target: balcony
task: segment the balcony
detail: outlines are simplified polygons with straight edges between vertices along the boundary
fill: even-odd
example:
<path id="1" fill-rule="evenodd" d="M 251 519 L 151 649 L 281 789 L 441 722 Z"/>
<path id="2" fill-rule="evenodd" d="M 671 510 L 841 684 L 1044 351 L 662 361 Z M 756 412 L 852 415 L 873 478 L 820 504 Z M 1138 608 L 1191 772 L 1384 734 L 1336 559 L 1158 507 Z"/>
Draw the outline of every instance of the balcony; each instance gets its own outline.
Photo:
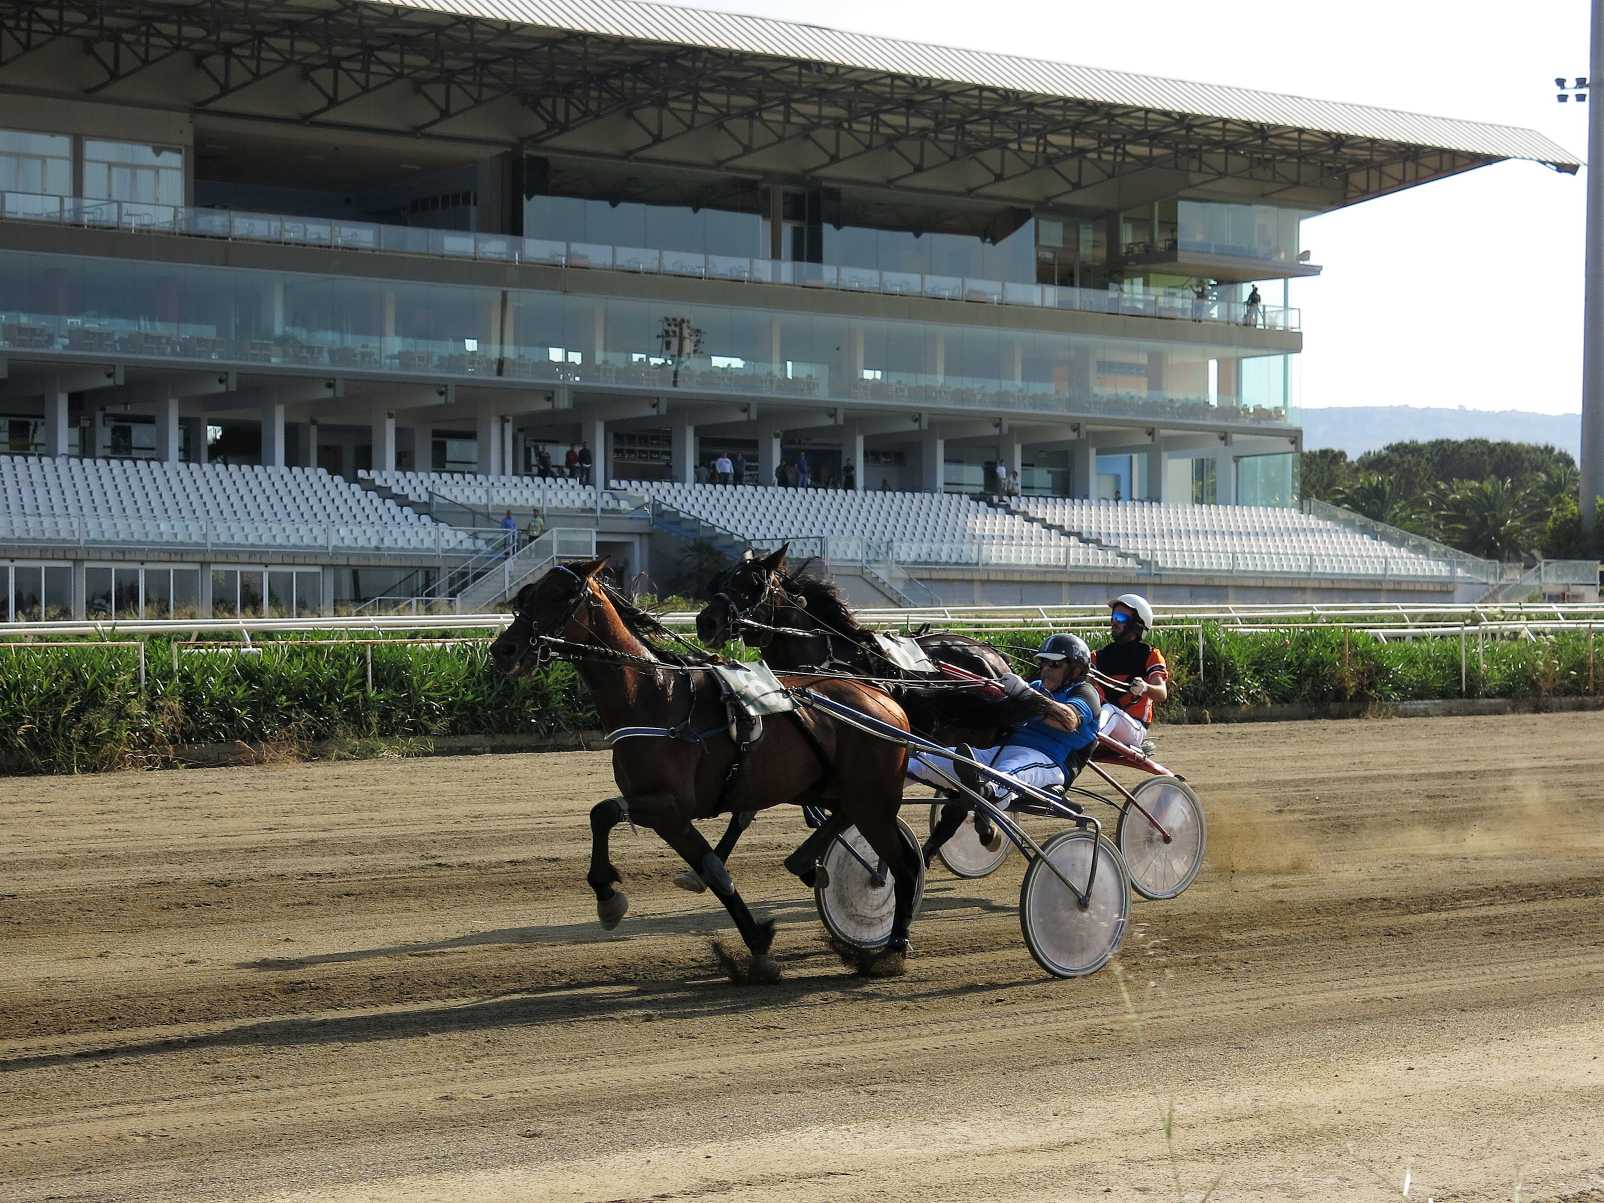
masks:
<path id="1" fill-rule="evenodd" d="M 1118 316 L 1198 321 L 1218 325 L 1251 325 L 1286 333 L 1302 329 L 1299 309 L 1265 305 L 1252 312 L 1241 303 L 1209 302 L 1200 308 L 1189 291 L 1176 289 L 1134 294 L 1114 291 L 676 251 L 348 221 L 0 191 L 0 220 L 140 233 L 558 268 L 565 272 L 606 271 L 825 290 Z M 1319 268 L 1289 273 L 1284 263 L 1260 275 L 1315 274 Z"/>

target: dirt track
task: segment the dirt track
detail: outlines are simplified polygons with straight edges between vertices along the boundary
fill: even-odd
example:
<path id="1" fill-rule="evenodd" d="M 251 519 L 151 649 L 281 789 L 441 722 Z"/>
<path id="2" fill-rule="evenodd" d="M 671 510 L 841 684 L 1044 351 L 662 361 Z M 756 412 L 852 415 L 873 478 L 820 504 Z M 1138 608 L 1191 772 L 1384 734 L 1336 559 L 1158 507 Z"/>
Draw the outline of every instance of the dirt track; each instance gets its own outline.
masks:
<path id="1" fill-rule="evenodd" d="M 760 818 L 731 865 L 746 897 L 780 920 L 781 985 L 735 988 L 713 975 L 708 937 L 731 934 L 721 908 L 669 886 L 676 863 L 655 839 L 622 831 L 614 843 L 634 909 L 615 935 L 600 932 L 583 881 L 588 806 L 612 791 L 605 754 L 399 761 L 4 782 L 0 802 L 0 1199 L 1026 1200 L 1127 1198 L 1400 1199 L 1456 1199 L 1604 1199 L 1604 716 L 1578 715 L 1174 729 L 1161 750 L 1198 785 L 1213 823 L 1210 867 L 1178 902 L 1139 904 L 1114 967 L 1076 983 L 1046 980 L 1022 945 L 1015 912 L 1020 860 L 980 883 L 932 875 L 907 977 L 860 981 L 825 950 L 810 900 L 777 866 L 801 830 L 793 811 Z"/>

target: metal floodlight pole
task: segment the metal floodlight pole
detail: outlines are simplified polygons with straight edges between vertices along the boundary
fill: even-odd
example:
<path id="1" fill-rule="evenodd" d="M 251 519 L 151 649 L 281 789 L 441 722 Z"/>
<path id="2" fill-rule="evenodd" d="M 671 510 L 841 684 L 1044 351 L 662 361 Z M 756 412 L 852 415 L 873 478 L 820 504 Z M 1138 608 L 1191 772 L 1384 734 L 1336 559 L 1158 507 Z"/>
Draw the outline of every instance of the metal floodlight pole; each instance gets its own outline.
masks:
<path id="1" fill-rule="evenodd" d="M 1582 417 L 1581 421 L 1580 512 L 1585 529 L 1594 530 L 1596 500 L 1604 491 L 1604 309 L 1604 118 L 1598 110 L 1604 105 L 1604 89 L 1594 93 L 1591 86 L 1604 77 L 1604 0 L 1591 0 L 1588 152 L 1587 157 L 1586 230 Z"/>

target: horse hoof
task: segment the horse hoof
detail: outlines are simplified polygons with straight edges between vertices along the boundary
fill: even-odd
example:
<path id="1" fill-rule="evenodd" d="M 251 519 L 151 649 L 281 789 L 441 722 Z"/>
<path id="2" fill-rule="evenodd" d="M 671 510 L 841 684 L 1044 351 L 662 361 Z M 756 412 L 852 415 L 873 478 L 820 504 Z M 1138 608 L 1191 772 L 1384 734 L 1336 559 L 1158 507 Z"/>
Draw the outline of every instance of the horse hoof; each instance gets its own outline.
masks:
<path id="1" fill-rule="evenodd" d="M 628 910 L 628 899 L 622 890 L 615 890 L 611 897 L 598 900 L 597 907 L 598 918 L 604 928 L 609 931 L 615 929 L 625 916 Z"/>
<path id="2" fill-rule="evenodd" d="M 705 892 L 706 886 L 698 874 L 690 870 L 685 870 L 676 874 L 672 880 L 674 885 L 690 893 L 697 894 Z"/>
<path id="3" fill-rule="evenodd" d="M 886 948 L 865 963 L 863 970 L 864 975 L 873 978 L 883 978 L 901 976 L 906 973 L 906 959 L 908 951 L 907 946 L 899 948 Z"/>
<path id="4" fill-rule="evenodd" d="M 779 982 L 783 976 L 779 963 L 772 956 L 764 954 L 754 956 L 751 960 L 749 971 L 749 981 L 761 984 L 771 984 Z"/>

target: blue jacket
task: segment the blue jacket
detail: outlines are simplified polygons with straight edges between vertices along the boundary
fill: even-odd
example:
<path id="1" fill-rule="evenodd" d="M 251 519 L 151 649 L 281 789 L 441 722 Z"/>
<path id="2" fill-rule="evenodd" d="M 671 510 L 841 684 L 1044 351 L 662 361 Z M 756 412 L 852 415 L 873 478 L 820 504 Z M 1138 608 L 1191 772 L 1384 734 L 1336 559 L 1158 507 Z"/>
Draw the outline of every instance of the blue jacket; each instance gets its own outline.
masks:
<path id="1" fill-rule="evenodd" d="M 1050 725 L 1043 719 L 1032 720 L 1016 729 L 1006 742 L 1010 745 L 1027 747 L 1040 751 L 1061 767 L 1066 767 L 1071 756 L 1095 742 L 1097 731 L 1097 716 L 1090 705 L 1077 691 L 1077 686 L 1071 685 L 1048 695 L 1055 701 L 1069 706 L 1079 714 L 1081 721 L 1079 728 L 1072 732 Z M 1029 683 L 1038 692 L 1047 693 L 1039 679 Z"/>

